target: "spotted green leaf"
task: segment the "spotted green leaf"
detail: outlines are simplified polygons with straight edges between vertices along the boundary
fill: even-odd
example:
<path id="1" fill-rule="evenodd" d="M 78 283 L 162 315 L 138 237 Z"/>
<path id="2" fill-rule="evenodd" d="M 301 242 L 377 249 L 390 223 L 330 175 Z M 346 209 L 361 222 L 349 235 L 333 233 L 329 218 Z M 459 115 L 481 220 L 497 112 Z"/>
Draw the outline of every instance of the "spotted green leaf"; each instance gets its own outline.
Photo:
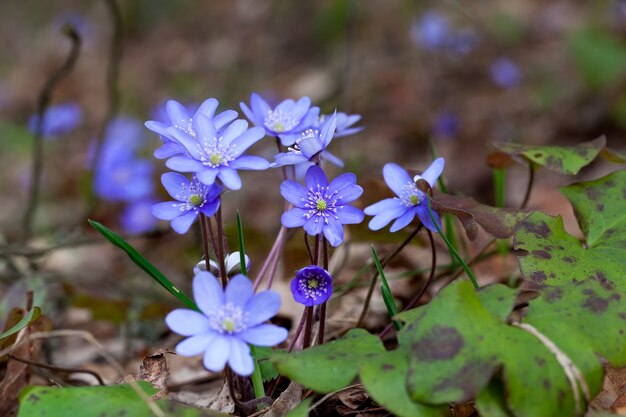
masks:
<path id="1" fill-rule="evenodd" d="M 145 417 L 155 416 L 144 399 L 140 397 L 130 384 L 120 384 L 122 385 L 75 387 L 63 388 L 39 386 L 29 386 L 21 393 L 18 417 L 116 417 L 120 416 Z M 196 409 L 165 400 L 160 400 L 155 403 L 166 415 L 174 417 L 225 417 L 225 414 L 206 409 Z M 148 382 L 138 382 L 139 387 L 148 395 L 154 395 L 157 391 Z"/>
<path id="2" fill-rule="evenodd" d="M 302 385 L 321 393 L 328 393 L 348 386 L 356 376 L 362 364 L 385 350 L 379 338 L 362 329 L 352 329 L 343 337 L 334 341 L 298 352 L 274 354 L 271 358 L 279 373 Z"/>
<path id="3" fill-rule="evenodd" d="M 526 145 L 515 143 L 493 143 L 494 148 L 502 154 L 518 161 L 530 161 L 538 165 L 562 174 L 573 175 L 577 174 L 581 168 L 592 162 L 606 145 L 606 140 L 603 136 L 594 140 L 573 146 L 540 146 Z"/>

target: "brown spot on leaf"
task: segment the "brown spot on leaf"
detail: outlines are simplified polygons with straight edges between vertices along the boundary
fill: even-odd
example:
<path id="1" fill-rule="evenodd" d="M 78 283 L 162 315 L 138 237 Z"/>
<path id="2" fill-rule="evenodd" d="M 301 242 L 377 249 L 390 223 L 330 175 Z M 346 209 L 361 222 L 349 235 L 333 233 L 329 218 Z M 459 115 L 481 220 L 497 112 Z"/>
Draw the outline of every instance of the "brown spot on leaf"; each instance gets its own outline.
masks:
<path id="1" fill-rule="evenodd" d="M 550 380 L 546 378 L 546 379 L 543 380 L 543 385 L 544 389 L 549 390 L 551 388 L 551 384 Z"/>
<path id="2" fill-rule="evenodd" d="M 585 291 L 589 296 L 582 305 L 582 307 L 587 309 L 596 314 L 603 313 L 608 307 L 609 301 L 602 298 L 598 296 L 591 290 L 589 294 Z"/>
<path id="3" fill-rule="evenodd" d="M 597 203 L 596 208 L 599 212 L 603 212 L 604 210 L 604 205 L 602 204 L 598 204 Z"/>
<path id="4" fill-rule="evenodd" d="M 543 367 L 545 365 L 546 361 L 544 358 L 537 356 L 535 356 L 534 359 L 535 363 L 540 367 Z"/>
<path id="5" fill-rule="evenodd" d="M 434 391 L 442 391 L 457 390 L 461 391 L 461 395 L 458 399 L 459 402 L 463 401 L 467 401 L 475 397 L 478 393 L 490 379 L 496 368 L 494 362 L 484 361 L 474 361 L 465 365 L 455 373 L 442 381 L 434 387 Z"/>
<path id="6" fill-rule="evenodd" d="M 626 312 L 619 312 L 618 315 L 618 317 L 625 321 L 626 321 Z"/>
<path id="7" fill-rule="evenodd" d="M 540 158 L 544 155 L 542 153 L 538 152 L 534 154 L 534 157 L 536 158 Z"/>
<path id="8" fill-rule="evenodd" d="M 540 224 L 536 224 L 528 222 L 524 222 L 523 224 L 523 228 L 527 230 L 529 232 L 539 236 L 542 237 L 546 238 L 550 233 L 550 231 L 549 227 L 546 223 L 542 221 Z"/>
<path id="9" fill-rule="evenodd" d="M 596 271 L 595 275 L 591 276 L 591 279 L 595 280 L 604 288 L 610 291 L 614 289 L 613 284 L 606 277 L 603 272 L 599 271 Z"/>
<path id="10" fill-rule="evenodd" d="M 40 397 L 33 393 L 31 394 L 30 394 L 26 400 L 31 403 L 36 404 L 40 399 Z"/>
<path id="11" fill-rule="evenodd" d="M 536 257 L 537 257 L 545 259 L 551 259 L 552 255 L 548 252 L 543 250 L 535 250 L 530 253 Z"/>
<path id="12" fill-rule="evenodd" d="M 594 188 L 589 188 L 585 190 L 585 193 L 589 199 L 594 201 L 601 197 L 602 193 L 596 189 Z"/>
<path id="13" fill-rule="evenodd" d="M 413 355 L 419 360 L 426 361 L 445 360 L 455 357 L 464 345 L 464 339 L 456 328 L 444 326 L 434 326 L 428 333 L 411 345 Z"/>
<path id="14" fill-rule="evenodd" d="M 576 259 L 572 257 L 568 256 L 564 257 L 563 256 L 562 260 L 567 263 L 574 264 L 572 263 L 576 263 Z"/>
<path id="15" fill-rule="evenodd" d="M 381 368 L 384 371 L 390 371 L 394 369 L 395 369 L 395 365 L 387 363 L 386 363 L 382 365 Z"/>
<path id="16" fill-rule="evenodd" d="M 547 301 L 549 302 L 553 302 L 561 299 L 562 295 L 562 291 L 560 287 L 552 287 L 545 290 L 545 296 Z"/>
<path id="17" fill-rule="evenodd" d="M 537 283 L 542 283 L 547 279 L 546 274 L 542 271 L 534 271 L 530 276 L 531 280 L 532 280 Z"/>

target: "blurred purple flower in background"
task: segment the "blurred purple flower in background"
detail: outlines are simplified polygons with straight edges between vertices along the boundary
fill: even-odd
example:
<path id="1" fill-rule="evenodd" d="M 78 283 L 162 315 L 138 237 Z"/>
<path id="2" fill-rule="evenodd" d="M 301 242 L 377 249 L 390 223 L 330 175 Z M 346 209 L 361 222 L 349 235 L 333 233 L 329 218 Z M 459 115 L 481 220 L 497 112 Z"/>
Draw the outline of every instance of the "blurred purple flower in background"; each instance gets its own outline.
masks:
<path id="1" fill-rule="evenodd" d="M 418 179 L 423 178 L 433 187 L 444 169 L 445 163 L 444 158 L 438 158 L 421 174 L 412 179 L 406 170 L 394 163 L 386 163 L 383 169 L 383 176 L 387 185 L 398 197 L 387 198 L 365 208 L 364 213 L 373 217 L 368 225 L 371 230 L 379 230 L 395 219 L 390 229 L 391 232 L 395 232 L 405 227 L 417 216 L 425 227 L 436 233 L 437 231 L 430 217 L 427 206 L 423 201 L 426 197 L 424 193 L 418 189 L 415 183 Z M 440 226 L 440 221 L 438 215 L 433 210 L 433 215 Z"/>
<path id="2" fill-rule="evenodd" d="M 118 117 L 110 123 L 107 128 L 98 163 L 94 175 L 94 188 L 97 195 L 107 201 L 117 201 L 130 202 L 151 197 L 154 191 L 153 174 L 153 165 L 151 160 L 140 158 L 137 155 L 145 143 L 145 134 L 140 123 L 130 117 Z"/>
<path id="3" fill-rule="evenodd" d="M 326 270 L 318 266 L 312 265 L 301 269 L 296 273 L 296 277 L 292 279 L 290 286 L 295 301 L 306 306 L 311 306 L 321 304 L 327 301 L 332 294 L 332 277 Z"/>
<path id="4" fill-rule="evenodd" d="M 165 320 L 170 329 L 176 333 L 189 337 L 176 345 L 176 352 L 183 356 L 192 356 L 203 354 L 203 364 L 209 371 L 220 372 L 227 363 L 236 374 L 243 376 L 250 376 L 255 368 L 248 343 L 258 346 L 274 346 L 284 341 L 288 334 L 287 330 L 278 326 L 264 323 L 278 312 L 281 302 L 279 294 L 270 290 L 254 294 L 252 285 L 246 277 L 240 274 L 230 279 L 225 290 L 211 273 L 201 272 L 193 278 L 193 295 L 200 312 L 188 309 L 177 309 L 169 313 Z"/>
<path id="5" fill-rule="evenodd" d="M 432 133 L 434 137 L 441 138 L 450 139 L 455 137 L 458 133 L 459 129 L 459 118 L 457 113 L 447 110 L 445 110 L 438 113 L 433 124 L 432 129 Z"/>
<path id="6" fill-rule="evenodd" d="M 156 217 L 162 220 L 171 221 L 172 228 L 179 234 L 183 234 L 187 232 L 191 225 L 201 213 L 209 217 L 215 214 L 220 205 L 220 195 L 222 191 L 222 187 L 216 184 L 209 186 L 203 184 L 195 177 L 190 181 L 183 175 L 178 173 L 170 172 L 162 175 L 161 178 L 163 185 L 167 191 L 176 201 L 158 203 L 152 207 L 152 214 Z"/>
<path id="7" fill-rule="evenodd" d="M 170 169 L 181 172 L 194 172 L 199 180 L 206 185 L 212 185 L 218 178 L 228 189 L 237 190 L 241 188 L 242 182 L 236 170 L 263 170 L 269 168 L 269 163 L 263 158 L 256 156 L 242 155 L 246 150 L 264 137 L 264 130 L 258 127 L 248 128 L 248 123 L 240 119 L 229 124 L 223 131 L 219 131 L 213 121 L 206 115 L 197 113 L 191 122 L 183 128 L 176 126 L 167 128 L 166 133 L 184 148 L 184 154 L 174 156 L 167 160 L 166 165 Z"/>
<path id="8" fill-rule="evenodd" d="M 155 111 L 153 115 L 157 120 L 148 121 L 144 124 L 147 128 L 160 135 L 163 142 L 162 146 L 154 151 L 154 156 L 159 159 L 163 159 L 178 155 L 184 155 L 186 151 L 183 145 L 177 141 L 168 129 L 173 127 L 186 133 L 193 137 L 197 136 L 193 126 L 193 122 L 200 114 L 211 120 L 218 133 L 224 129 L 237 118 L 238 114 L 233 110 L 227 110 L 215 115 L 219 102 L 213 98 L 209 98 L 198 107 L 194 105 L 185 106 L 174 100 L 170 100 Z"/>
<path id="9" fill-rule="evenodd" d="M 478 45 L 478 38 L 472 30 L 468 29 L 464 29 L 456 30 L 451 27 L 447 18 L 435 11 L 429 11 L 422 15 L 420 19 L 414 22 L 411 27 L 410 32 L 412 39 L 421 47 L 426 50 L 432 51 L 451 52 L 457 54 L 464 55 L 472 51 Z"/>
<path id="10" fill-rule="evenodd" d="M 82 111 L 79 105 L 72 102 L 62 104 L 48 107 L 43 117 L 42 136 L 47 139 L 54 138 L 67 133 L 75 129 L 80 123 L 82 116 Z M 34 114 L 29 118 L 28 127 L 31 133 L 35 133 L 39 119 L 38 114 Z"/>
<path id="11" fill-rule="evenodd" d="M 318 118 L 319 114 L 319 107 L 310 107 L 311 101 L 308 97 L 302 97 L 296 102 L 291 99 L 286 99 L 273 108 L 258 94 L 252 93 L 250 101 L 250 107 L 241 101 L 240 106 L 245 115 L 255 126 L 263 128 L 267 135 L 281 138 L 281 143 L 285 146 L 291 146 L 295 141 L 294 134 L 297 134 L 312 126 Z"/>
<path id="12" fill-rule="evenodd" d="M 288 228 L 303 227 L 309 235 L 314 236 L 323 233 L 330 244 L 335 247 L 343 242 L 343 224 L 359 224 L 364 218 L 363 211 L 348 204 L 356 200 L 363 192 L 362 187 L 356 185 L 356 176 L 351 173 L 341 174 L 329 183 L 323 170 L 318 166 L 314 165 L 307 170 L 305 181 L 306 187 L 293 180 L 286 180 L 281 185 L 281 195 L 295 207 L 284 213 L 281 218 L 282 224 Z"/>
<path id="13" fill-rule="evenodd" d="M 158 220 L 153 215 L 151 210 L 156 201 L 152 197 L 147 199 L 142 199 L 128 203 L 128 204 L 121 213 L 120 220 L 121 225 L 125 232 L 132 234 L 139 234 L 151 231 L 156 227 Z"/>
<path id="14" fill-rule="evenodd" d="M 499 86 L 506 89 L 515 87 L 519 85 L 522 79 L 522 75 L 520 70 L 516 64 L 511 60 L 507 58 L 501 58 L 494 60 L 490 67 L 490 75 L 493 81 Z"/>

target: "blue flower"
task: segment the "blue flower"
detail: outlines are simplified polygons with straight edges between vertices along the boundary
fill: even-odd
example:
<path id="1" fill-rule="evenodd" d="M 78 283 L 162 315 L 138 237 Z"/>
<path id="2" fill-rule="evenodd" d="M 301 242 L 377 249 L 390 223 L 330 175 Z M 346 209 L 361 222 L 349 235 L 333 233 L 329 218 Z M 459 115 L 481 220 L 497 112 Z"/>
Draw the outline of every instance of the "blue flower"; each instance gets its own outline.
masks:
<path id="1" fill-rule="evenodd" d="M 157 109 L 156 114 L 158 120 L 147 121 L 145 125 L 147 128 L 160 135 L 163 142 L 162 146 L 154 151 L 154 156 L 159 159 L 163 159 L 187 153 L 184 147 L 168 132 L 168 128 L 172 127 L 180 130 L 194 137 L 196 136 L 193 125 L 193 120 L 201 114 L 205 116 L 212 121 L 218 133 L 220 132 L 236 119 L 238 115 L 236 111 L 232 110 L 226 110 L 216 115 L 215 113 L 219 104 L 218 100 L 212 98 L 205 100 L 195 111 L 195 106 L 184 106 L 179 102 L 172 100 L 167 101 L 163 112 L 162 108 Z M 189 115 L 193 112 L 193 116 Z"/>
<path id="2" fill-rule="evenodd" d="M 336 248 L 343 240 L 343 224 L 358 224 L 364 219 L 363 211 L 347 204 L 354 201 L 362 194 L 363 190 L 360 186 L 356 185 L 356 176 L 351 173 L 345 173 L 339 176 L 329 183 L 326 176 L 321 168 L 315 165 L 308 169 L 305 180 L 306 188 L 294 180 L 286 180 L 281 185 L 281 195 L 295 207 L 284 213 L 281 218 L 282 223 L 286 228 L 303 227 L 309 235 L 314 236 L 323 233 L 330 244 Z"/>
<path id="3" fill-rule="evenodd" d="M 151 208 L 156 202 L 153 198 L 142 199 L 129 203 L 124 209 L 120 218 L 120 222 L 123 229 L 126 233 L 133 234 L 139 234 L 148 232 L 154 230 L 158 222 L 158 220 L 152 215 Z"/>
<path id="4" fill-rule="evenodd" d="M 156 217 L 162 220 L 171 221 L 171 226 L 178 234 L 185 234 L 201 212 L 207 216 L 211 216 L 215 214 L 220 205 L 220 195 L 222 191 L 222 187 L 216 184 L 209 186 L 202 184 L 194 177 L 191 182 L 184 176 L 178 173 L 170 172 L 162 175 L 161 179 L 164 186 L 168 192 L 176 201 L 158 203 L 152 207 L 152 214 Z"/>
<path id="5" fill-rule="evenodd" d="M 98 163 L 94 175 L 94 190 L 98 196 L 108 201 L 123 201 L 128 202 L 151 197 L 154 191 L 154 185 L 152 177 L 153 171 L 153 165 L 151 160 L 137 158 L 137 155 L 144 143 L 145 136 L 140 124 L 133 119 L 126 117 L 118 117 L 110 123 L 107 128 Z"/>
<path id="6" fill-rule="evenodd" d="M 440 138 L 444 138 L 449 139 L 454 137 L 458 134 L 459 128 L 459 119 L 457 113 L 447 110 L 445 110 L 437 114 L 432 130 L 433 135 Z"/>
<path id="7" fill-rule="evenodd" d="M 520 84 L 522 77 L 521 71 L 514 62 L 507 58 L 499 58 L 493 62 L 490 68 L 490 74 L 493 81 L 499 86 L 503 88 L 513 88 Z"/>
<path id="8" fill-rule="evenodd" d="M 465 55 L 473 50 L 476 46 L 478 42 L 478 38 L 473 31 L 467 29 L 457 30 L 451 28 L 447 19 L 436 11 L 429 11 L 422 16 L 419 21 L 414 22 L 411 28 L 411 36 L 414 41 L 426 50 L 448 52 L 455 54 Z"/>
<path id="9" fill-rule="evenodd" d="M 419 179 L 425 179 L 433 188 L 446 163 L 443 158 L 437 158 L 421 175 L 416 176 L 412 180 L 407 171 L 394 163 L 387 163 L 383 169 L 383 176 L 387 185 L 398 197 L 387 198 L 365 208 L 364 213 L 374 217 L 368 225 L 371 230 L 379 230 L 395 219 L 390 229 L 391 233 L 397 231 L 408 225 L 417 215 L 425 227 L 434 232 L 437 230 L 429 215 L 424 193 L 417 188 L 415 182 Z M 439 216 L 433 210 L 433 215 L 440 226 Z"/>
<path id="10" fill-rule="evenodd" d="M 250 107 L 241 101 L 240 107 L 249 120 L 253 122 L 255 126 L 263 128 L 267 135 L 277 137 L 281 139 L 281 143 L 285 146 L 291 146 L 294 142 L 293 134 L 300 133 L 313 125 L 317 119 L 319 114 L 319 107 L 310 107 L 311 102 L 308 97 L 302 97 L 296 102 L 291 99 L 285 100 L 278 104 L 275 108 L 271 108 L 267 102 L 257 94 L 253 93 L 250 100 Z"/>
<path id="11" fill-rule="evenodd" d="M 203 114 L 196 114 L 190 125 L 185 130 L 178 127 L 168 127 L 166 133 L 185 148 L 185 154 L 174 156 L 167 160 L 166 165 L 170 169 L 181 172 L 194 172 L 199 180 L 206 185 L 212 185 L 218 178 L 228 189 L 237 190 L 241 188 L 242 182 L 236 170 L 261 170 L 269 168 L 269 164 L 263 157 L 242 155 L 248 148 L 264 137 L 263 129 L 256 127 L 248 129 L 248 123 L 243 120 L 236 120 L 220 131 L 209 117 Z"/>
<path id="12" fill-rule="evenodd" d="M 61 105 L 51 106 L 45 112 L 43 117 L 42 136 L 48 139 L 65 134 L 75 129 L 80 123 L 82 115 L 82 111 L 78 104 L 74 103 L 66 103 Z M 34 114 L 29 118 L 28 126 L 31 133 L 35 133 L 39 119 L 38 115 Z"/>
<path id="13" fill-rule="evenodd" d="M 332 276 L 324 269 L 316 265 L 312 265 L 301 269 L 296 273 L 296 277 L 292 280 L 290 285 L 292 294 L 295 301 L 306 306 L 311 306 L 321 304 L 327 301 L 332 294 Z"/>
<path id="14" fill-rule="evenodd" d="M 176 352 L 183 356 L 192 356 L 203 354 L 203 364 L 209 370 L 215 372 L 221 371 L 227 363 L 236 374 L 243 376 L 252 375 L 254 368 L 254 362 L 250 352 L 249 344 L 260 346 L 274 346 L 284 341 L 288 336 L 287 330 L 278 326 L 264 323 L 277 313 L 281 302 L 279 294 L 270 290 L 254 294 L 252 285 L 246 277 L 240 274 L 230 279 L 225 291 L 211 273 L 201 272 L 194 277 L 193 284 L 194 299 L 201 312 L 185 309 L 177 309 L 169 313 L 165 320 L 170 329 L 176 333 L 189 337 L 176 345 Z"/>
<path id="15" fill-rule="evenodd" d="M 360 126 L 354 127 L 353 125 L 361 120 L 361 115 L 355 114 L 349 115 L 342 112 L 336 112 L 336 127 L 334 135 L 335 138 L 348 136 L 362 131 L 364 128 Z M 324 124 L 331 122 L 332 115 L 320 115 L 315 126 L 317 129 L 322 130 Z"/>
<path id="16" fill-rule="evenodd" d="M 333 139 L 337 123 L 337 115 L 335 114 L 329 118 L 328 122 L 322 124 L 321 129 L 314 128 L 310 128 L 302 132 L 286 152 L 275 155 L 275 162 L 271 165 L 274 167 L 289 165 L 294 165 L 306 163 L 310 165 L 317 162 L 321 159 L 325 159 L 338 166 L 343 168 L 343 162 L 338 158 L 326 151 L 327 147 Z"/>

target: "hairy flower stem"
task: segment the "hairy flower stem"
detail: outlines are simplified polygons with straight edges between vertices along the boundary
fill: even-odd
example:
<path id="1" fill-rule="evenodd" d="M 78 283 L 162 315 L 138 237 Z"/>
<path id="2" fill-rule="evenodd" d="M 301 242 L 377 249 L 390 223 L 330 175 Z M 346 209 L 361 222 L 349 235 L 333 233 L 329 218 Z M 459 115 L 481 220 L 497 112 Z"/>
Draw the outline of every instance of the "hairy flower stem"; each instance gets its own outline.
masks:
<path id="1" fill-rule="evenodd" d="M 325 302 L 320 305 L 319 312 L 319 322 L 318 337 L 317 344 L 320 345 L 324 343 L 325 322 L 326 318 L 326 312 L 327 302 Z M 328 244 L 327 240 L 323 237 L 323 243 L 322 247 L 323 251 L 323 268 L 328 271 L 329 263 Z"/>
<path id="2" fill-rule="evenodd" d="M 313 320 L 313 307 L 308 305 L 305 309 L 305 318 L 306 322 L 304 327 L 303 348 L 304 349 L 308 348 L 311 343 L 311 339 Z"/>
<path id="3" fill-rule="evenodd" d="M 210 256 L 209 245 L 209 239 L 206 222 L 208 220 L 204 214 L 200 214 L 199 222 L 201 231 L 201 237 L 203 249 L 204 258 L 207 266 L 209 265 Z"/>
<path id="4" fill-rule="evenodd" d="M 374 274 L 372 278 L 368 292 L 364 301 L 363 308 L 360 315 L 355 327 L 362 327 L 369 308 L 369 306 L 377 280 L 378 274 L 378 270 L 375 268 Z M 416 228 L 392 253 L 385 257 L 381 264 L 382 269 L 387 266 L 393 258 L 398 255 L 405 246 L 409 244 L 412 239 L 416 236 L 418 232 L 422 229 L 423 225 L 421 222 Z"/>
<path id="5" fill-rule="evenodd" d="M 289 344 L 287 350 L 288 353 L 292 351 L 294 348 L 302 332 L 306 319 L 306 309 L 304 309 L 302 314 L 298 325 L 294 334 L 293 338 Z"/>
<path id="6" fill-rule="evenodd" d="M 210 247 L 213 251 L 213 253 L 217 258 L 217 242 L 215 238 L 215 232 L 214 232 L 212 223 L 210 218 L 205 216 L 205 224 L 209 239 L 210 243 L 211 243 Z"/>
<path id="7" fill-rule="evenodd" d="M 217 211 L 216 215 L 217 229 L 217 253 L 218 261 L 220 269 L 220 277 L 223 288 L 227 288 L 226 287 L 228 281 L 225 260 L 224 234 L 222 220 L 221 205 Z"/>
<path id="8" fill-rule="evenodd" d="M 273 245 L 260 270 L 254 281 L 254 292 L 258 289 L 266 273 L 275 260 L 275 258 L 278 258 L 281 252 L 284 245 L 286 236 L 287 228 L 283 226 L 281 226 Z M 270 284 L 274 276 L 270 276 Z"/>

